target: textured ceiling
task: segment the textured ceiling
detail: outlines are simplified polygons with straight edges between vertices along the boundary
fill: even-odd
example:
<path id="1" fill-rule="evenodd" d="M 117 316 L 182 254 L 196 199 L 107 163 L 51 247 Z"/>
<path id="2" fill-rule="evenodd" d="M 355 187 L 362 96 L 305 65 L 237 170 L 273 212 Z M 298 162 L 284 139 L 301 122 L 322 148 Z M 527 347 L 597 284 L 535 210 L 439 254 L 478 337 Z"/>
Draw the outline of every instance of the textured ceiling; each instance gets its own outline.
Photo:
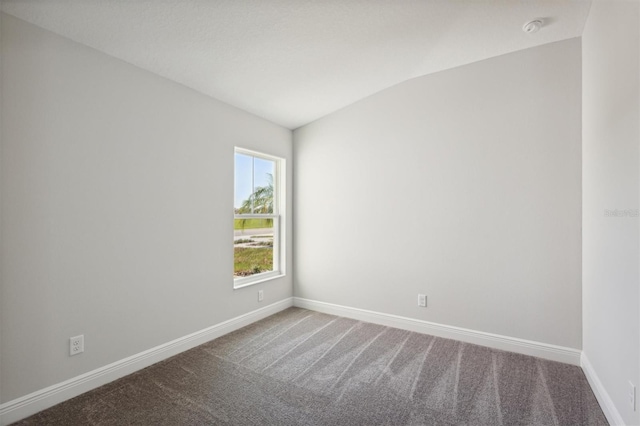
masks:
<path id="1" fill-rule="evenodd" d="M 84 44 L 289 128 L 298 127 L 390 86 L 416 77 L 522 49 L 581 35 L 590 4 L 587 0 L 245 0 L 3 0 L 2 7 L 4 12 Z M 537 33 L 525 34 L 521 29 L 525 21 L 541 17 L 546 25 Z"/>

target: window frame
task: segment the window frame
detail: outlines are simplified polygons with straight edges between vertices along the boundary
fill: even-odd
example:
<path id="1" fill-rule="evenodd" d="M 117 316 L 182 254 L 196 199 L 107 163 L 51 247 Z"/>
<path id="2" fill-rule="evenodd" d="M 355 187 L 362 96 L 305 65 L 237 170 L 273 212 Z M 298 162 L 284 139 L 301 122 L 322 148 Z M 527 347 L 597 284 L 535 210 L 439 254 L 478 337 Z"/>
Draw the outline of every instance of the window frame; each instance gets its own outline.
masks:
<path id="1" fill-rule="evenodd" d="M 285 159 L 283 158 L 260 152 L 235 146 L 234 151 L 234 207 L 235 205 L 235 175 L 236 169 L 235 154 L 240 154 L 274 162 L 274 171 L 273 182 L 274 188 L 273 213 L 269 214 L 234 214 L 234 225 L 236 219 L 273 219 L 273 270 L 244 277 L 234 277 L 233 282 L 233 288 L 238 289 L 250 286 L 282 277 L 286 275 L 284 258 L 285 248 L 284 215 L 286 211 L 285 180 Z"/>

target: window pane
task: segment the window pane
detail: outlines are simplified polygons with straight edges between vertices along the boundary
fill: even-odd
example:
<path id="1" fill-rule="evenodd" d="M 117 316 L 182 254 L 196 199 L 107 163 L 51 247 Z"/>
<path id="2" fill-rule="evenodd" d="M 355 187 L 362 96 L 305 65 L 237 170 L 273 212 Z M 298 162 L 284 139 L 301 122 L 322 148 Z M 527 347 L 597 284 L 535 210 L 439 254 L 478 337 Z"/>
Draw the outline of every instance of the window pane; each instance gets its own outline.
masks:
<path id="1" fill-rule="evenodd" d="M 274 234 L 273 219 L 234 219 L 234 278 L 243 277 L 274 270 Z"/>
<path id="2" fill-rule="evenodd" d="M 243 207 L 243 202 L 249 198 L 253 191 L 253 174 L 252 170 L 253 166 L 253 157 L 243 154 L 235 153 L 235 168 L 234 189 L 235 193 L 234 202 L 235 214 L 240 213 L 239 209 Z M 250 211 L 244 213 L 251 213 Z"/>
<path id="3" fill-rule="evenodd" d="M 253 185 L 254 191 L 252 195 L 253 209 L 253 213 L 266 214 L 274 213 L 273 207 L 274 205 L 274 184 L 273 180 L 274 176 L 275 165 L 274 161 L 254 157 L 254 180 Z"/>

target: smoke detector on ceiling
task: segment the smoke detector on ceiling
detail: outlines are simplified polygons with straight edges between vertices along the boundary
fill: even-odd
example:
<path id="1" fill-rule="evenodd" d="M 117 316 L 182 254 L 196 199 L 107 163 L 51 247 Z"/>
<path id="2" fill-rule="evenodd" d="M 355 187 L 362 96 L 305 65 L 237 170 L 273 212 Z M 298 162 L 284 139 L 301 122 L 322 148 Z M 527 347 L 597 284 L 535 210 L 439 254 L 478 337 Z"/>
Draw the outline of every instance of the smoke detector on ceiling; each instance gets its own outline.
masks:
<path id="1" fill-rule="evenodd" d="M 541 26 L 542 28 L 543 22 L 540 20 L 534 20 L 528 22 L 524 24 L 522 28 L 524 32 L 530 34 L 535 33 L 540 30 Z"/>

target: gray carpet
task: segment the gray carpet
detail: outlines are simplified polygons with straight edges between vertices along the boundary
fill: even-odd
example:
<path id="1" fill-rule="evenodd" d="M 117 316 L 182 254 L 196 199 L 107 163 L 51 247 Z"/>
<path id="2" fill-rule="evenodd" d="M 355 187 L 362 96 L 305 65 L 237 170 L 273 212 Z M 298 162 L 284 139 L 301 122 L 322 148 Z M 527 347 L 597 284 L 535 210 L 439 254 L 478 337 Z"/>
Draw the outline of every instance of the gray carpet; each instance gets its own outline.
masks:
<path id="1" fill-rule="evenodd" d="M 292 308 L 39 413 L 18 423 L 22 425 L 410 425 L 607 425 L 606 421 L 581 369 L 577 367 L 531 357 L 295 308 Z"/>

